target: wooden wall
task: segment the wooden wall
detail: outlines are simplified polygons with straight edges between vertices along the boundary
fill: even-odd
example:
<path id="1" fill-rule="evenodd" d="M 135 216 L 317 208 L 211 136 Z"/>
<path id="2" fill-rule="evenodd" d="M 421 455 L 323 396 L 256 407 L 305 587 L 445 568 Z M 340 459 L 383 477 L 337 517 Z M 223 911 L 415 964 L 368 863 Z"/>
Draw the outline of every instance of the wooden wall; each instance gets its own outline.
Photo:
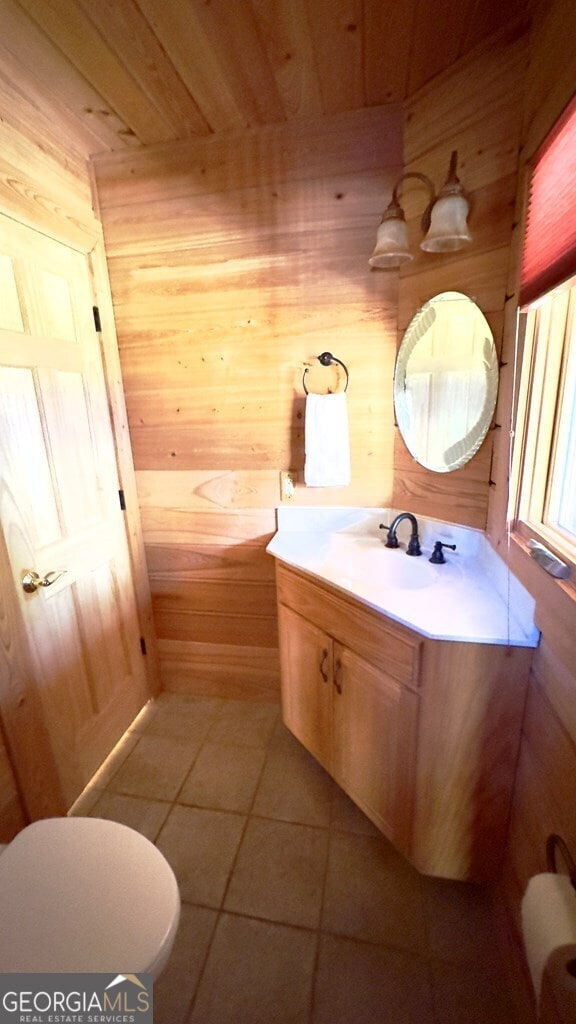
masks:
<path id="1" fill-rule="evenodd" d="M 106 155 L 94 162 L 106 246 L 161 658 L 163 684 L 166 688 L 249 697 L 278 694 L 278 664 L 273 561 L 264 548 L 275 530 L 275 507 L 281 502 L 280 471 L 293 470 L 297 480 L 295 503 L 375 505 L 390 501 L 393 459 L 391 381 L 395 352 L 397 276 L 370 271 L 367 260 L 374 244 L 377 225 L 401 165 L 401 116 L 398 107 L 385 107 L 149 149 L 144 153 Z M 353 482 L 349 488 L 311 489 L 303 485 L 305 395 L 301 381 L 306 363 L 327 349 L 344 362 L 351 373 L 348 397 Z"/>
<path id="2" fill-rule="evenodd" d="M 575 594 L 540 570 L 519 546 L 509 541 L 507 527 L 509 431 L 513 389 L 519 258 L 523 227 L 526 164 L 575 91 L 576 57 L 571 41 L 576 30 L 576 8 L 557 0 L 539 7 L 530 33 L 515 40 L 505 35 L 485 55 L 462 63 L 421 91 L 410 102 L 406 120 L 405 155 L 407 166 L 426 172 L 441 184 L 450 148 L 458 148 L 461 181 L 472 193 L 471 230 L 475 240 L 466 252 L 436 258 L 421 255 L 400 273 L 399 336 L 420 304 L 440 290 L 455 288 L 475 297 L 489 320 L 502 355 L 499 397 L 495 421 L 502 426 L 491 432 L 479 454 L 462 470 L 446 475 L 432 475 L 411 461 L 399 437 L 396 441 L 394 504 L 476 526 L 486 526 L 492 543 L 536 599 L 536 617 L 543 639 L 533 658 L 507 850 L 498 893 L 509 914 L 511 950 L 522 967 L 523 952 L 519 928 L 520 899 L 531 875 L 546 870 L 545 842 L 552 831 L 562 835 L 576 857 L 576 799 L 573 783 L 576 774 L 576 611 Z M 531 988 L 526 976 L 516 990 L 520 1019 L 532 1022 Z M 415 217 L 420 197 L 415 190 L 413 211 Z M 413 222 L 410 227 L 417 238 L 419 225 Z"/>
<path id="3" fill-rule="evenodd" d="M 404 150 L 406 170 L 417 170 L 429 176 L 438 190 L 446 179 L 451 150 L 458 150 L 458 173 L 472 205 L 468 223 L 474 241 L 464 250 L 447 254 L 427 254 L 418 249 L 421 238 L 420 218 L 429 197 L 425 187 L 407 180 L 403 197 L 415 259 L 400 269 L 398 322 L 399 340 L 418 308 L 434 295 L 445 290 L 458 290 L 474 298 L 489 321 L 499 352 L 501 347 L 509 260 L 516 193 L 521 122 L 520 117 L 526 65 L 525 36 L 519 25 L 515 31 L 503 34 L 413 96 L 407 105 Z M 446 474 L 431 473 L 412 460 L 397 430 L 395 440 L 394 506 L 480 528 L 486 526 L 493 435 L 490 431 L 477 456 L 462 469 Z"/>
<path id="4" fill-rule="evenodd" d="M 520 546 L 508 541 L 506 530 L 505 484 L 508 462 L 508 433 L 502 429 L 495 453 L 493 473 L 499 484 L 490 496 L 488 527 L 490 539 L 536 599 L 536 621 L 542 632 L 541 644 L 535 652 L 527 702 L 512 819 L 502 889 L 517 925 L 521 898 L 530 875 L 546 870 L 545 842 L 549 833 L 560 833 L 576 858 L 576 617 L 576 595 L 561 582 L 554 580 L 535 564 Z M 517 216 L 518 224 L 513 244 L 508 289 L 510 300 L 504 340 L 504 357 L 507 363 L 501 390 L 502 418 L 508 417 L 512 388 L 516 304 L 527 162 L 574 94 L 576 79 L 576 52 L 572 43 L 576 29 L 576 7 L 557 1 L 543 7 L 531 32 L 529 50 L 530 58 L 527 79 Z"/>

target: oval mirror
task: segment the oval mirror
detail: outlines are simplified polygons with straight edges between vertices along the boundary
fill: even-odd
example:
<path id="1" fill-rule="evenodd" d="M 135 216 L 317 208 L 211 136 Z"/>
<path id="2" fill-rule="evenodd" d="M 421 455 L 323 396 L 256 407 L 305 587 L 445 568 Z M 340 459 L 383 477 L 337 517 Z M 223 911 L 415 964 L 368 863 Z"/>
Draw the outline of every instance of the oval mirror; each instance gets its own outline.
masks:
<path id="1" fill-rule="evenodd" d="M 459 292 L 444 292 L 431 299 L 416 313 L 408 327 L 397 355 L 394 377 L 394 401 L 397 423 L 404 441 L 415 460 L 427 469 L 437 472 L 448 472 L 459 468 L 469 461 L 480 447 L 492 420 L 498 388 L 498 361 L 491 330 L 482 312 L 472 299 Z"/>

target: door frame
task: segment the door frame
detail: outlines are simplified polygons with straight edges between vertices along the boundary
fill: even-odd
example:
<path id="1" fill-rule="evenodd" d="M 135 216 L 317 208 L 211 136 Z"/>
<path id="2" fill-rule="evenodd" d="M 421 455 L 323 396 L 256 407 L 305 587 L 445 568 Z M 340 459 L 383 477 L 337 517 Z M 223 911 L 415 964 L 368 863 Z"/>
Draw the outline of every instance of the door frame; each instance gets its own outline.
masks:
<path id="1" fill-rule="evenodd" d="M 7 193 L 0 187 L 0 212 L 13 220 L 67 245 L 86 256 L 90 265 L 95 305 L 99 309 L 101 329 L 98 333 L 119 482 L 124 495 L 124 523 L 130 559 L 137 614 L 143 643 L 144 664 L 149 697 L 154 697 L 160 690 L 159 664 L 137 491 L 121 372 L 120 361 L 102 227 L 98 220 L 67 217 L 61 209 L 37 205 L 29 194 Z M 0 532 L 0 726 L 9 754 L 25 820 L 30 821 L 44 817 L 65 814 L 66 810 L 41 713 L 39 698 L 33 685 L 28 649 L 14 581 L 3 536 Z"/>

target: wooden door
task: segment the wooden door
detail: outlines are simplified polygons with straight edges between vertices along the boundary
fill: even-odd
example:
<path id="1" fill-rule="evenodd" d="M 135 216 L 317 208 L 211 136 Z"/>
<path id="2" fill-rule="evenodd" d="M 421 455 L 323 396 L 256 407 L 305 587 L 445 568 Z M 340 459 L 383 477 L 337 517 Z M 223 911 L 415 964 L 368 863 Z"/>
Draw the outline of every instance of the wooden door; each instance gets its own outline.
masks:
<path id="1" fill-rule="evenodd" d="M 384 672 L 341 645 L 335 643 L 334 662 L 335 693 L 334 718 L 335 778 L 348 794 L 401 851 L 408 853 L 414 800 L 415 750 L 418 696 Z"/>
<path id="2" fill-rule="evenodd" d="M 98 340 L 94 324 L 90 273 L 86 256 L 7 217 L 0 216 L 0 521 L 12 573 L 12 588 L 19 605 L 34 683 L 60 789 L 69 807 L 148 697 L 127 543 L 119 498 L 115 452 Z M 21 580 L 27 569 L 35 572 L 50 585 L 25 593 Z"/>
<path id="3" fill-rule="evenodd" d="M 332 772 L 332 640 L 323 631 L 284 605 L 279 605 L 279 625 L 283 719 L 286 725 L 305 747 L 324 767 L 327 771 Z"/>

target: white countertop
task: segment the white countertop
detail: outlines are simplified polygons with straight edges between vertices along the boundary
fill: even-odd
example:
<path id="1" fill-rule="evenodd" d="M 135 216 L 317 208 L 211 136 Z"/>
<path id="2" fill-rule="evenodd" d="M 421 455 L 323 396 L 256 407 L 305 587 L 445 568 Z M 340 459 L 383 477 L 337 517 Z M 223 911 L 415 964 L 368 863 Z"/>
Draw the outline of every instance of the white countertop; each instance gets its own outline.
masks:
<path id="1" fill-rule="evenodd" d="M 536 647 L 540 637 L 533 620 L 534 601 L 495 552 L 481 531 L 418 516 L 422 556 L 407 556 L 406 548 L 411 528 L 408 520 L 399 524 L 397 535 L 401 546 L 397 549 L 385 548 L 386 530 L 378 528 L 380 523 L 390 524 L 398 510 L 345 508 L 295 508 L 284 506 L 277 510 L 278 531 L 266 549 L 276 558 L 340 589 L 394 620 L 430 638 L 445 640 Z M 457 545 L 456 551 L 444 550 L 445 564 L 435 565 L 428 561 L 436 539 Z"/>

